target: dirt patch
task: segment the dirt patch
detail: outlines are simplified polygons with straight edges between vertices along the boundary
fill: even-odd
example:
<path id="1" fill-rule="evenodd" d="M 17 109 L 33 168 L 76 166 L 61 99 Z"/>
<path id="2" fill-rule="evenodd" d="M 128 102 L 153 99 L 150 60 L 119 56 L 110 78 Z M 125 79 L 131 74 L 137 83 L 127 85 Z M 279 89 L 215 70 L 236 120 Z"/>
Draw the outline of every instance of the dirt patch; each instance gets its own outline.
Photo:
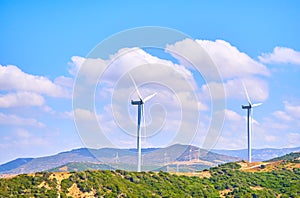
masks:
<path id="1" fill-rule="evenodd" d="M 250 163 L 244 162 L 239 162 L 241 163 L 237 163 L 240 165 L 241 165 L 241 166 L 240 170 L 246 172 L 262 172 L 271 171 L 272 167 L 272 163 L 266 162 L 254 162 Z"/>
<path id="2" fill-rule="evenodd" d="M 233 189 L 224 189 L 226 190 L 219 191 L 220 195 L 220 197 L 226 197 L 227 194 L 233 191 Z"/>
<path id="3" fill-rule="evenodd" d="M 254 190 L 264 190 L 264 188 L 260 186 L 256 186 L 254 187 L 250 186 L 251 189 Z"/>
<path id="4" fill-rule="evenodd" d="M 69 196 L 76 198 L 94 198 L 95 196 L 95 192 L 93 190 L 89 192 L 84 192 L 86 193 L 81 192 L 77 185 L 75 183 L 68 189 L 69 193 L 66 195 Z"/>
<path id="5" fill-rule="evenodd" d="M 201 164 L 209 166 L 214 166 L 217 164 L 212 162 L 211 162 L 198 159 L 193 159 L 195 160 L 185 161 L 176 161 L 169 164 L 178 165 L 190 165 L 197 164 Z"/>
<path id="6" fill-rule="evenodd" d="M 64 167 L 59 168 L 59 171 L 67 172 L 68 171 L 68 167 L 66 166 L 62 166 Z"/>
<path id="7" fill-rule="evenodd" d="M 210 178 L 211 176 L 210 172 L 208 171 L 203 171 L 199 172 L 175 172 L 170 174 L 173 174 L 181 176 L 182 175 L 192 177 L 192 176 L 196 176 L 202 178 Z"/>
<path id="8" fill-rule="evenodd" d="M 4 178 L 9 179 L 14 177 L 18 175 L 19 174 L 0 174 L 0 178 Z"/>
<path id="9" fill-rule="evenodd" d="M 70 173 L 66 172 L 55 172 L 51 174 L 49 178 L 49 179 L 53 179 L 55 178 L 59 184 L 60 184 L 62 180 L 70 177 L 71 175 Z"/>
<path id="10" fill-rule="evenodd" d="M 44 181 L 42 182 L 38 185 L 38 188 L 40 188 L 44 187 L 49 190 L 51 189 L 48 184 Z"/>

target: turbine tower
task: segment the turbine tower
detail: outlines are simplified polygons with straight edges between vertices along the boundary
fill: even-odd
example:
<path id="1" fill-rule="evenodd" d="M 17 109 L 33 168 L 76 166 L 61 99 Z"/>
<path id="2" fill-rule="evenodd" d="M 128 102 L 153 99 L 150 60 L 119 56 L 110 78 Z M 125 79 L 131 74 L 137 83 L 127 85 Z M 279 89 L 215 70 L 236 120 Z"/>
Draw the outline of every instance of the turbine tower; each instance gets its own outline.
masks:
<path id="1" fill-rule="evenodd" d="M 135 100 L 131 100 L 131 104 L 133 105 L 137 105 L 138 106 L 138 110 L 137 127 L 137 149 L 138 153 L 137 160 L 137 172 L 140 172 L 141 170 L 142 153 L 141 148 L 141 128 L 140 130 L 141 124 L 141 119 L 143 116 L 143 124 L 145 128 L 145 124 L 144 107 L 144 103 L 145 103 L 156 95 L 156 93 L 153 94 L 148 96 L 143 99 L 133 78 L 130 74 L 129 74 L 132 81 L 134 85 L 139 98 L 139 100 L 133 101 Z"/>
<path id="2" fill-rule="evenodd" d="M 252 162 L 251 155 L 252 157 L 251 149 L 252 151 L 251 138 L 251 133 L 252 117 L 252 108 L 256 107 L 261 105 L 263 103 L 252 104 L 249 97 L 247 90 L 244 84 L 245 83 L 242 83 L 245 91 L 248 103 L 248 105 L 242 105 L 242 109 L 247 109 L 247 127 L 248 143 L 248 162 L 250 163 Z"/>

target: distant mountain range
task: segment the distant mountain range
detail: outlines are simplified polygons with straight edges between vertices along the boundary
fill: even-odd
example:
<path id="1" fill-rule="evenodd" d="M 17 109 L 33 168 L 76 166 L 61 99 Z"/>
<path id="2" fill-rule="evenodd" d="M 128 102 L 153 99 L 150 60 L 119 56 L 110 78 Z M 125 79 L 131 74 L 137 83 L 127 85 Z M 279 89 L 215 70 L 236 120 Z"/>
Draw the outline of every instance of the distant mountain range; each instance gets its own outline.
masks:
<path id="1" fill-rule="evenodd" d="M 0 172 L 6 172 L 17 168 L 31 161 L 34 158 L 19 158 L 17 159 L 4 164 L 0 165 Z"/>
<path id="2" fill-rule="evenodd" d="M 273 158 L 279 157 L 293 152 L 298 152 L 300 151 L 300 147 L 295 147 L 297 148 L 282 148 L 278 149 L 270 148 L 256 149 L 252 149 L 252 161 L 257 161 L 257 162 L 261 161 L 265 161 L 269 160 Z M 246 160 L 247 160 L 248 153 L 247 149 L 243 149 L 239 150 L 211 150 L 212 152 L 220 154 L 225 155 L 236 157 Z"/>
<path id="3" fill-rule="evenodd" d="M 13 174 L 30 173 L 44 171 L 78 171 L 90 169 L 104 170 L 106 169 L 110 170 L 115 169 L 136 170 L 136 149 L 124 149 L 108 148 L 94 149 L 80 148 L 50 156 L 35 158 L 20 158 L 1 165 L 0 166 L 0 174 Z M 161 170 L 198 171 L 218 164 L 246 159 L 247 154 L 247 150 L 217 150 L 207 151 L 194 146 L 176 144 L 165 148 L 155 148 L 143 149 L 143 156 L 142 158 L 143 170 Z M 300 147 L 296 148 L 276 149 L 253 149 L 253 159 L 257 161 L 264 161 L 293 152 L 300 151 Z"/>

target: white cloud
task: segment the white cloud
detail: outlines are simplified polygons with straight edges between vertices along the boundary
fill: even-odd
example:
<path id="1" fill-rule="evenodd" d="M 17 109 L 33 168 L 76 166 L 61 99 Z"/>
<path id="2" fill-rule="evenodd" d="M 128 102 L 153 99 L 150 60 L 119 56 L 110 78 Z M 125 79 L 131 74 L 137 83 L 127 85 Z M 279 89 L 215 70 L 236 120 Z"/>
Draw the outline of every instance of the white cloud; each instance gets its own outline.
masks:
<path id="1" fill-rule="evenodd" d="M 112 55 L 109 60 L 95 59 L 85 59 L 78 57 L 73 57 L 71 65 L 75 65 L 77 69 L 81 65 L 79 72 L 79 78 L 84 77 L 95 84 L 100 81 L 98 89 L 96 92 L 97 104 L 102 104 L 97 108 L 99 112 L 105 120 L 101 123 L 101 127 L 109 132 L 114 130 L 113 124 L 121 126 L 132 133 L 136 129 L 135 123 L 128 120 L 130 116 L 128 113 L 130 108 L 128 107 L 130 99 L 137 99 L 134 89 L 133 83 L 129 77 L 128 72 L 132 75 L 141 91 L 142 96 L 146 96 L 155 92 L 159 93 L 149 104 L 159 103 L 161 108 L 154 108 L 160 116 L 164 116 L 162 112 L 162 105 L 167 112 L 169 116 L 179 115 L 175 118 L 180 119 L 181 112 L 180 108 L 184 109 L 189 112 L 198 112 L 198 110 L 206 110 L 208 106 L 197 100 L 197 85 L 191 72 L 183 66 L 175 64 L 170 61 L 158 58 L 138 48 L 125 48 L 119 50 L 116 54 Z M 163 122 L 157 119 L 159 116 L 154 116 L 152 122 L 151 126 L 157 129 L 157 124 Z M 105 67 L 104 73 L 99 80 L 97 73 Z M 81 90 L 91 88 L 88 86 L 84 86 L 80 84 Z M 82 93 L 75 93 L 76 96 L 87 96 Z M 109 111 L 105 111 L 105 107 L 109 107 Z M 113 101 L 113 110 L 110 108 Z M 191 113 L 186 116 L 193 116 L 193 113 Z M 87 100 L 82 100 L 82 105 Z M 136 111 L 130 111 L 132 115 Z M 91 117 L 86 114 L 85 117 Z M 104 126 L 109 124 L 109 127 Z M 166 118 L 161 117 L 162 120 Z M 192 118 L 190 122 L 194 120 Z"/>
<path id="2" fill-rule="evenodd" d="M 86 109 L 78 109 L 80 108 L 74 110 L 74 112 L 75 116 L 79 119 L 86 122 L 92 121 L 96 120 L 94 119 L 98 117 L 96 115 L 95 113 L 90 111 Z"/>
<path id="3" fill-rule="evenodd" d="M 44 105 L 45 101 L 43 97 L 40 95 L 36 93 L 28 92 L 18 92 L 16 93 L 9 93 L 4 95 L 0 95 L 0 108 L 21 107 L 19 106 L 40 106 Z"/>
<path id="4" fill-rule="evenodd" d="M 73 78 L 66 77 L 64 76 L 59 76 L 61 77 L 57 77 L 54 81 L 55 84 L 63 87 L 72 88 L 73 86 L 73 82 L 74 82 Z"/>
<path id="5" fill-rule="evenodd" d="M 295 105 L 290 103 L 286 101 L 284 101 L 284 110 L 279 110 L 272 113 L 272 114 L 276 119 L 280 120 L 281 123 L 291 123 L 292 126 L 296 123 L 300 124 L 300 122 L 298 121 L 300 117 L 300 105 Z M 292 124 L 293 122 L 294 124 Z"/>
<path id="6" fill-rule="evenodd" d="M 264 137 L 267 142 L 275 142 L 279 140 L 280 138 L 277 136 L 271 135 L 268 135 L 264 136 Z"/>
<path id="7" fill-rule="evenodd" d="M 299 119 L 300 117 L 300 105 L 292 105 L 292 104 L 288 102 L 284 102 L 285 108 L 285 112 L 286 110 L 287 114 L 295 118 L 295 119 Z"/>
<path id="8" fill-rule="evenodd" d="M 184 60 L 187 57 L 192 60 L 200 60 L 202 57 L 199 56 L 199 50 L 197 51 L 189 50 L 193 48 L 194 44 L 193 42 L 197 42 L 208 54 L 211 58 L 213 62 L 217 65 L 219 71 L 223 78 L 228 78 L 243 77 L 251 75 L 260 75 L 267 76 L 271 74 L 266 67 L 262 64 L 254 60 L 245 53 L 239 51 L 238 49 L 227 42 L 222 40 L 211 41 L 207 40 L 198 40 L 192 41 L 187 39 L 172 45 L 168 45 L 167 50 L 176 58 L 178 58 L 183 65 L 190 65 Z M 173 50 L 179 54 L 187 54 L 189 56 L 182 57 L 176 54 L 172 53 Z M 210 70 L 213 72 L 215 70 Z"/>
<path id="9" fill-rule="evenodd" d="M 5 125 L 22 126 L 31 126 L 41 128 L 46 126 L 44 124 L 40 122 L 35 119 L 31 118 L 23 118 L 16 115 L 9 115 L 1 113 L 0 114 L 0 124 Z"/>
<path id="10" fill-rule="evenodd" d="M 0 90 L 11 91 L 24 91 L 33 92 L 41 94 L 45 94 L 49 96 L 56 97 L 66 97 L 66 93 L 64 89 L 58 85 L 57 85 L 51 81 L 47 78 L 42 76 L 33 75 L 25 73 L 17 67 L 13 65 L 4 66 L 0 65 Z"/>
<path id="11" fill-rule="evenodd" d="M 174 79 L 171 78 L 167 72 L 172 72 L 181 75 L 182 79 L 177 79 L 188 81 L 194 86 L 195 86 L 194 80 L 191 72 L 183 66 L 175 64 L 170 61 L 162 59 L 156 57 L 151 55 L 143 50 L 139 48 L 122 48 L 117 53 L 110 56 L 109 60 L 86 58 L 75 56 L 71 58 L 72 62 L 68 63 L 73 67 L 68 71 L 72 74 L 77 74 L 79 70 L 81 76 L 87 77 L 89 81 L 94 83 L 98 81 L 104 82 L 112 86 L 119 81 L 123 75 L 129 72 L 134 72 L 133 70 L 137 69 L 136 72 L 143 75 L 136 75 L 135 77 L 137 81 L 144 78 L 152 78 L 153 81 L 157 80 L 159 83 L 163 79 L 168 80 L 169 83 L 174 83 Z M 183 83 L 176 81 L 178 87 Z M 102 74 L 103 71 L 103 76 L 98 76 L 98 74 Z M 147 67 L 147 64 L 151 66 L 151 68 Z M 164 66 L 166 67 L 159 67 Z"/>
<path id="12" fill-rule="evenodd" d="M 225 97 L 224 96 L 220 90 L 221 89 L 225 88 L 226 98 L 229 99 L 242 99 L 247 100 L 245 90 L 242 83 L 242 81 L 245 85 L 251 101 L 253 103 L 260 101 L 260 102 L 264 101 L 268 98 L 269 94 L 267 82 L 259 78 L 253 77 L 249 78 L 239 79 L 232 79 L 225 81 L 223 82 L 225 83 L 220 83 L 212 82 L 208 84 L 204 84 L 201 89 L 202 90 L 202 94 L 206 97 L 210 97 L 210 92 L 213 91 L 216 93 L 211 94 L 217 98 L 220 98 Z"/>
<path id="13" fill-rule="evenodd" d="M 23 138 L 29 138 L 31 135 L 27 130 L 23 129 L 19 128 L 21 129 L 16 129 L 15 132 L 18 137 Z"/>
<path id="14" fill-rule="evenodd" d="M 227 42 L 223 40 L 210 41 L 208 40 L 196 40 L 208 53 L 211 57 L 215 64 L 217 65 L 222 76 L 226 78 L 238 77 L 252 75 L 258 75 L 256 74 L 267 76 L 270 74 L 267 68 L 262 64 L 254 60 L 245 53 L 241 52 L 234 46 Z"/>
<path id="15" fill-rule="evenodd" d="M 225 111 L 226 120 L 230 121 L 239 122 L 243 122 L 243 120 L 244 118 L 234 111 L 227 109 Z"/>
<path id="16" fill-rule="evenodd" d="M 290 147 L 298 147 L 299 145 L 300 139 L 300 135 L 299 133 L 295 133 L 291 132 L 293 133 L 289 133 L 286 135 L 287 141 L 288 139 L 288 144 L 285 146 Z"/>
<path id="17" fill-rule="evenodd" d="M 167 51 L 180 61 L 182 65 L 189 66 L 189 64 L 186 59 L 190 60 L 199 65 L 201 74 L 205 76 L 214 76 L 214 73 L 219 72 L 222 79 L 220 80 L 213 80 L 207 81 L 207 84 L 203 84 L 201 89 L 202 91 L 202 96 L 209 99 L 213 96 L 213 99 L 220 99 L 226 97 L 226 99 L 245 99 L 245 92 L 242 85 L 242 81 L 245 83 L 252 101 L 265 101 L 268 97 L 268 86 L 266 81 L 261 78 L 261 76 L 269 76 L 270 74 L 269 70 L 262 64 L 254 60 L 245 53 L 239 51 L 238 49 L 227 42 L 222 40 L 211 41 L 205 40 L 196 40 L 194 41 L 187 39 L 168 46 L 167 47 Z M 204 56 L 206 51 L 214 63 L 217 69 L 211 68 L 213 67 Z M 199 54 L 201 50 L 193 51 L 196 46 L 196 43 L 201 46 L 205 52 Z M 205 64 L 202 60 L 206 60 Z M 181 56 L 177 54 L 182 54 Z M 224 90 L 226 94 L 224 95 Z"/>
<path id="18" fill-rule="evenodd" d="M 76 56 L 72 56 L 71 58 L 71 62 L 69 62 L 69 67 L 70 65 L 69 71 L 68 69 L 69 73 L 73 76 L 76 76 L 80 68 L 84 63 L 86 59 L 84 57 Z"/>
<path id="19" fill-rule="evenodd" d="M 279 64 L 295 64 L 300 65 L 300 52 L 290 48 L 284 47 L 275 47 L 272 53 L 263 53 L 262 55 L 258 57 L 259 59 L 262 63 Z"/>
<path id="20" fill-rule="evenodd" d="M 285 112 L 283 111 L 274 111 L 276 112 L 272 113 L 275 117 L 281 120 L 286 122 L 294 120 L 293 119 L 293 118 Z"/>

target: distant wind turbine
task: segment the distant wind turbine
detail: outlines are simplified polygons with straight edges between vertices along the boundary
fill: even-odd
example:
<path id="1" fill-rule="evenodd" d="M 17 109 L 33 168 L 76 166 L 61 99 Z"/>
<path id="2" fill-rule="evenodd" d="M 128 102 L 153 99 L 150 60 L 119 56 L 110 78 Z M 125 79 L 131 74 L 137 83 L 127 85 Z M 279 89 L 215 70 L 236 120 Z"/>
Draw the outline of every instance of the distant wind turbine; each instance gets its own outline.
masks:
<path id="1" fill-rule="evenodd" d="M 115 162 L 117 167 L 115 168 L 118 169 L 119 167 L 119 162 L 120 162 L 118 153 L 117 151 L 115 158 Z"/>
<path id="2" fill-rule="evenodd" d="M 143 99 L 133 78 L 129 73 L 129 75 L 135 87 L 135 89 L 138 95 L 139 98 L 140 99 L 135 101 L 131 100 L 131 104 L 133 105 L 137 105 L 138 106 L 138 110 L 137 127 L 137 148 L 138 152 L 137 161 L 137 172 L 140 172 L 141 170 L 142 153 L 141 150 L 141 132 L 140 128 L 141 124 L 141 117 L 143 117 L 143 124 L 145 128 L 145 123 L 144 108 L 144 104 L 156 95 L 156 93 L 153 94 L 148 96 Z"/>
<path id="3" fill-rule="evenodd" d="M 261 105 L 263 103 L 252 104 L 249 97 L 248 92 L 243 82 L 242 82 L 246 95 L 248 103 L 248 105 L 242 105 L 242 109 L 247 109 L 247 125 L 248 141 L 248 162 L 251 163 L 252 161 L 251 156 L 252 156 L 251 152 L 252 148 L 251 143 L 251 133 L 252 117 L 252 108 L 256 107 Z"/>

